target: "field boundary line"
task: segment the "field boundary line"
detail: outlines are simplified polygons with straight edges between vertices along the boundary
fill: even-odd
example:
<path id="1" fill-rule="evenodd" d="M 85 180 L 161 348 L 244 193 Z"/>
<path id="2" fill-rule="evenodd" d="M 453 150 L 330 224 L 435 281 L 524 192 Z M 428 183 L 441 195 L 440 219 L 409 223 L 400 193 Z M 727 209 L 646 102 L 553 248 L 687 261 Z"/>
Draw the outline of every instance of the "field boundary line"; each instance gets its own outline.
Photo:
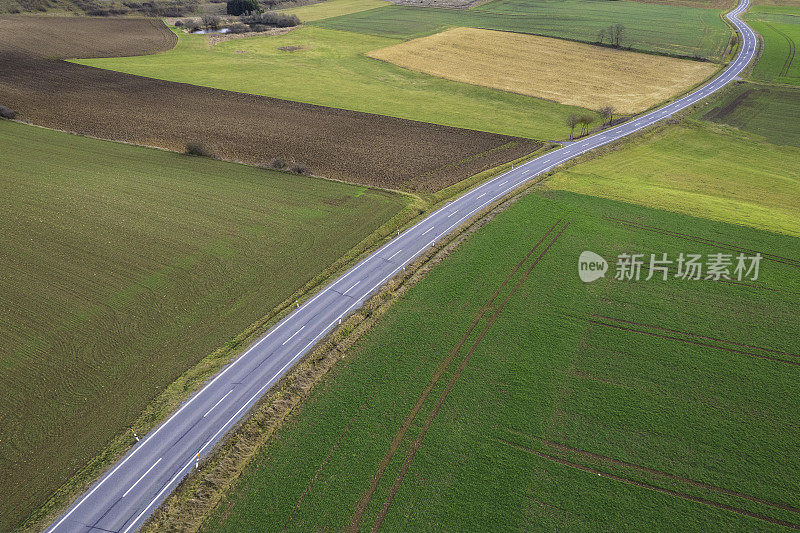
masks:
<path id="1" fill-rule="evenodd" d="M 617 465 L 622 466 L 663 477 L 724 494 L 745 499 L 771 507 L 796 513 L 800 513 L 800 509 L 784 502 L 775 502 L 715 485 L 651 468 L 586 450 L 580 449 L 566 444 L 553 441 L 540 437 L 526 434 L 511 428 L 506 428 L 509 432 L 528 439 L 540 441 L 546 445 L 564 451 L 573 453 Z"/>
<path id="2" fill-rule="evenodd" d="M 386 470 L 397 449 L 401 443 L 417 414 L 440 379 L 449 366 L 455 356 L 471 334 L 474 329 L 489 309 L 501 291 L 515 274 L 560 222 L 562 219 L 558 219 L 513 269 L 504 280 L 492 296 L 481 308 L 478 315 L 473 321 L 456 346 L 452 348 L 446 359 L 441 363 L 426 387 L 418 398 L 410 413 L 406 416 L 390 446 L 381 462 L 369 488 L 360 498 L 354 514 L 348 527 L 348 531 L 357 531 L 364 513 Z"/>
<path id="3" fill-rule="evenodd" d="M 373 524 L 372 533 L 377 532 L 381 527 L 396 494 L 399 489 L 412 462 L 429 428 L 452 388 L 463 372 L 477 347 L 483 339 L 485 335 L 497 319 L 507 304 L 516 293 L 519 288 L 527 279 L 532 271 L 569 226 L 571 222 L 567 222 L 534 261 L 527 271 L 523 274 L 509 294 L 490 318 L 451 378 L 425 423 L 418 437 L 410 450 L 394 484 L 391 488 L 382 508 Z"/>
<path id="4" fill-rule="evenodd" d="M 658 486 L 630 479 L 580 464 L 555 456 L 501 439 L 496 440 L 501 443 L 529 454 L 585 472 L 623 483 L 658 492 L 705 505 L 747 516 L 800 531 L 800 524 L 790 522 L 740 508 Z"/>

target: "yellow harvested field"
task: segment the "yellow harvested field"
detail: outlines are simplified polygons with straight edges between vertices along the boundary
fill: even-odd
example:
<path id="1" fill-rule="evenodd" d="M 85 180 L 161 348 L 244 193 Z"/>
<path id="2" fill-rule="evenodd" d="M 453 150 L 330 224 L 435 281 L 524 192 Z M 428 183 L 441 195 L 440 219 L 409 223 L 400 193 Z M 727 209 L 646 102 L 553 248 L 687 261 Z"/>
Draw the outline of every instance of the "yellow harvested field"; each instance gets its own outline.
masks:
<path id="1" fill-rule="evenodd" d="M 369 52 L 368 56 L 416 71 L 457 81 L 523 94 L 596 110 L 608 105 L 613 106 L 618 113 L 628 114 L 643 111 L 692 87 L 712 75 L 718 69 L 715 64 L 619 50 L 557 39 L 524 34 L 469 28 L 455 28 L 440 33 Z"/>

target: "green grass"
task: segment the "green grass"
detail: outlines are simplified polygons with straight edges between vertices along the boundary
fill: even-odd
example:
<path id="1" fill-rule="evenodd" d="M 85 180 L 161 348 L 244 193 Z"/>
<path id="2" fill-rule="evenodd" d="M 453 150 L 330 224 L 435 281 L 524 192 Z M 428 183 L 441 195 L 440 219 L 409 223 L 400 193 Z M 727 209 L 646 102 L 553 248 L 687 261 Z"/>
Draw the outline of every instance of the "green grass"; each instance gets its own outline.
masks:
<path id="1" fill-rule="evenodd" d="M 85 60 L 79 63 L 145 76 L 235 91 L 471 129 L 538 139 L 562 138 L 570 134 L 564 120 L 570 113 L 583 110 L 549 101 L 443 79 L 411 71 L 366 57 L 365 52 L 396 44 L 399 40 L 304 26 L 285 35 L 232 40 L 210 48 L 204 36 L 180 34 L 175 50 L 150 56 Z M 278 50 L 288 46 L 304 47 L 294 52 Z"/>
<path id="2" fill-rule="evenodd" d="M 798 514 L 668 477 L 672 474 L 767 500 L 797 506 L 796 487 L 800 458 L 793 450 L 800 399 L 800 369 L 793 365 L 735 352 L 770 353 L 759 348 L 800 353 L 800 329 L 796 303 L 800 293 L 800 269 L 777 261 L 763 261 L 757 287 L 679 279 L 624 282 L 613 280 L 614 257 L 621 253 L 715 253 L 729 250 L 622 225 L 610 216 L 800 260 L 800 239 L 563 191 L 527 196 L 480 230 L 406 294 L 316 388 L 295 417 L 260 454 L 206 525 L 206 531 L 248 531 L 267 528 L 297 531 L 345 529 L 402 423 L 452 349 L 456 355 L 431 391 L 388 464 L 359 526 L 369 531 L 426 421 L 432 420 L 382 523 L 385 531 L 655 530 L 676 531 L 775 531 L 772 523 L 578 469 L 575 465 L 798 524 Z M 511 289 L 539 253 L 539 249 L 504 288 L 501 282 L 549 228 L 560 219 L 571 224 L 514 293 Z M 584 285 L 576 275 L 578 255 L 590 249 L 613 261 L 608 278 Z M 658 337 L 590 323 L 595 314 L 720 339 L 716 341 L 657 330 Z M 510 294 L 510 299 L 481 339 L 489 314 L 465 335 L 498 288 L 491 315 Z M 630 463 L 624 466 L 556 448 L 549 441 Z M 692 344 L 699 339 L 720 348 Z M 432 417 L 436 403 L 444 397 L 440 410 Z M 641 471 L 631 464 L 661 472 Z"/>
<path id="3" fill-rule="evenodd" d="M 638 204 L 800 236 L 800 149 L 792 146 L 775 146 L 754 135 L 711 124 L 691 123 L 637 139 L 632 145 L 570 168 L 556 175 L 546 183 L 553 188 L 615 199 Z"/>
<path id="4" fill-rule="evenodd" d="M 797 48 L 800 43 L 800 8 L 796 8 L 773 6 L 753 7 L 753 13 L 746 16 L 747 22 L 764 38 L 764 49 L 751 75 L 754 80 L 768 82 L 796 85 L 800 85 L 800 56 L 797 52 Z"/>
<path id="5" fill-rule="evenodd" d="M 719 10 L 627 2 L 609 2 L 582 0 L 499 0 L 468 10 L 421 8 L 402 6 L 391 6 L 319 21 L 314 24 L 322 27 L 404 39 L 426 36 L 451 27 L 471 27 L 528 33 L 596 43 L 600 30 L 617 23 L 626 26 L 622 45 L 636 50 L 719 60 L 723 54 L 730 39 L 730 31 L 721 19 Z"/>
<path id="6" fill-rule="evenodd" d="M 305 6 L 280 10 L 281 11 L 290 14 L 296 14 L 302 22 L 307 22 L 319 20 L 385 6 L 388 4 L 385 0 L 327 0 L 322 2 Z"/>
<path id="7" fill-rule="evenodd" d="M 359 243 L 407 204 L 401 195 L 351 185 L 76 136 L 0 120 L 0 143 L 3 147 L 0 224 L 3 229 L 0 286 L 0 469 L 3 479 L 0 530 L 8 532 L 136 418 L 154 397 L 186 370 L 267 313 Z"/>
<path id="8" fill-rule="evenodd" d="M 712 109 L 704 114 L 704 119 L 728 124 L 744 131 L 751 132 L 763 137 L 767 142 L 779 145 L 791 145 L 800 148 L 800 89 L 743 83 Z"/>

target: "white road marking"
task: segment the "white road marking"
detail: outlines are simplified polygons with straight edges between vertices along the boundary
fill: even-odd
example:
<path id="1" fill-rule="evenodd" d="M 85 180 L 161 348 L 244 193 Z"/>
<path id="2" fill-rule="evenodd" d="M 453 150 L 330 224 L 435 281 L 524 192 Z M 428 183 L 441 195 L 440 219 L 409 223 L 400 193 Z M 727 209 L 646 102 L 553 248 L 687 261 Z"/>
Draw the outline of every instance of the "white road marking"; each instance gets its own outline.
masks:
<path id="1" fill-rule="evenodd" d="M 483 193 L 476 198 L 476 199 L 480 199 L 481 198 L 487 194 L 485 191 L 484 193 Z"/>
<path id="2" fill-rule="evenodd" d="M 396 252 L 389 257 L 388 260 L 390 260 L 400 253 L 403 250 L 401 249 Z"/>
<path id="3" fill-rule="evenodd" d="M 157 466 L 162 459 L 163 458 L 159 458 L 139 479 L 123 494 L 122 498 L 123 498 L 134 489 L 137 484 L 154 468 Z"/>
<path id="4" fill-rule="evenodd" d="M 498 187 L 502 187 L 504 185 L 509 181 L 507 180 L 505 181 L 504 181 L 498 185 Z"/>
<path id="5" fill-rule="evenodd" d="M 227 393 L 206 412 L 203 416 L 203 418 L 208 417 L 206 416 L 217 407 L 227 396 L 233 392 L 233 389 L 232 389 Z"/>
<path id="6" fill-rule="evenodd" d="M 434 227 L 432 227 L 430 228 L 421 234 L 424 235 L 428 233 L 434 229 Z"/>
<path id="7" fill-rule="evenodd" d="M 456 214 L 459 211 L 457 210 L 454 211 L 447 216 L 447 218 L 449 218 Z"/>
<path id="8" fill-rule="evenodd" d="M 361 282 L 359 281 L 358 281 L 354 284 L 343 293 L 345 295 L 351 290 L 355 287 Z"/>
<path id="9" fill-rule="evenodd" d="M 298 334 L 304 329 L 305 325 L 299 329 L 285 341 L 282 344 L 282 346 L 286 344 L 290 341 Z"/>

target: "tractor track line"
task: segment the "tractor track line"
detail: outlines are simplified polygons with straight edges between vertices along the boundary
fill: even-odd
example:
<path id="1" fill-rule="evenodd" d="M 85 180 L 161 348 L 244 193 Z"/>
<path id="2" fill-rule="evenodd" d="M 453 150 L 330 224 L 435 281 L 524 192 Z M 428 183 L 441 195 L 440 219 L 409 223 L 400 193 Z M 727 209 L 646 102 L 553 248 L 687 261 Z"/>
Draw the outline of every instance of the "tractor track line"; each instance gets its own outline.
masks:
<path id="1" fill-rule="evenodd" d="M 630 479 L 576 463 L 504 440 L 497 439 L 502 443 L 519 450 L 562 465 L 627 484 L 673 496 L 686 500 L 702 504 L 754 518 L 773 524 L 800 530 L 800 524 L 789 522 L 751 511 L 673 490 Z"/>
<path id="2" fill-rule="evenodd" d="M 624 331 L 642 334 L 665 339 L 678 341 L 703 347 L 713 348 L 719 350 L 735 353 L 782 363 L 800 366 L 800 361 L 792 361 L 766 355 L 753 353 L 742 350 L 735 349 L 683 338 L 652 332 L 639 330 L 623 326 L 611 324 L 595 320 L 587 319 L 587 322 L 594 324 Z"/>
<path id="3" fill-rule="evenodd" d="M 716 338 L 699 334 L 692 333 L 638 322 L 595 314 L 590 316 L 600 319 L 615 321 L 641 327 L 655 329 L 671 333 L 676 333 L 682 335 L 699 338 L 707 340 L 730 344 L 741 347 L 754 349 L 768 352 L 780 355 L 784 355 L 797 358 L 800 358 L 800 355 L 774 349 L 751 345 L 734 341 Z"/>
<path id="4" fill-rule="evenodd" d="M 567 452 L 573 453 L 619 466 L 625 467 L 688 484 L 697 487 L 748 500 L 771 507 L 800 514 L 800 509 L 783 502 L 775 502 L 715 485 L 654 469 L 578 448 L 531 435 L 527 435 L 507 427 L 507 431 L 522 437 L 540 441 L 548 446 Z"/>
<path id="5" fill-rule="evenodd" d="M 755 253 L 760 253 L 763 258 L 782 263 L 798 268 L 800 268 L 800 260 L 780 256 L 773 254 L 745 248 L 688 234 L 684 234 L 652 226 L 637 223 L 614 217 L 604 216 L 603 218 L 617 222 L 626 225 L 653 232 L 703 244 L 710 245 L 714 245 L 736 251 L 740 252 Z"/>
<path id="6" fill-rule="evenodd" d="M 372 529 L 373 533 L 379 531 L 396 494 L 399 489 L 412 462 L 429 428 L 447 397 L 450 391 L 468 363 L 476 348 L 480 343 L 485 335 L 497 319 L 507 304 L 517 291 L 527 279 L 532 271 L 569 226 L 568 221 L 550 242 L 520 279 L 500 306 L 490 318 L 486 325 L 465 356 L 444 390 L 408 454 L 395 482 L 389 492 L 381 510 L 376 519 Z"/>
<path id="7" fill-rule="evenodd" d="M 447 358 L 441 363 L 436 372 L 404 421 L 381 462 L 368 489 L 362 496 L 357 504 L 354 514 L 348 527 L 348 531 L 357 531 L 364 513 L 394 454 L 401 443 L 417 414 L 435 386 L 467 339 L 494 302 L 502 290 L 521 267 L 562 220 L 558 219 L 511 271 L 488 301 L 481 309 L 476 317 L 457 345 L 451 350 Z"/>

